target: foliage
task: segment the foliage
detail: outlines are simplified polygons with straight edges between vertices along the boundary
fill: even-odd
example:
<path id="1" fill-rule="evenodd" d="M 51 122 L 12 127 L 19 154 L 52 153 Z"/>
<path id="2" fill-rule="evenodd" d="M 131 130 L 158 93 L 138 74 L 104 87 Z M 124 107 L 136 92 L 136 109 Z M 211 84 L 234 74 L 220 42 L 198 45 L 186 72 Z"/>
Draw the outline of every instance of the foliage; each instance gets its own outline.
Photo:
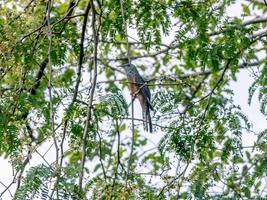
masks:
<path id="1" fill-rule="evenodd" d="M 243 146 L 244 134 L 253 133 L 249 118 L 233 100 L 234 94 L 229 83 L 238 80 L 240 70 L 249 69 L 254 79 L 248 91 L 248 104 L 252 103 L 257 94 L 261 113 L 266 117 L 267 91 L 267 82 L 266 53 L 266 6 L 263 1 L 199 0 L 104 0 L 63 0 L 45 1 L 5 0 L 0 3 L 0 155 L 10 161 L 15 172 L 12 183 L 4 183 L 0 197 L 19 199 L 252 199 L 267 198 L 265 183 L 267 164 L 267 131 L 263 130 L 256 135 L 257 139 L 252 147 Z M 129 58 L 148 82 L 152 95 L 153 110 L 152 115 L 154 134 L 149 134 L 144 132 L 140 109 L 134 100 L 134 117 L 132 118 L 132 105 L 123 66 Z M 228 11 L 235 6 L 243 10 L 240 15 L 234 15 Z M 36 165 L 30 161 L 38 161 Z"/>

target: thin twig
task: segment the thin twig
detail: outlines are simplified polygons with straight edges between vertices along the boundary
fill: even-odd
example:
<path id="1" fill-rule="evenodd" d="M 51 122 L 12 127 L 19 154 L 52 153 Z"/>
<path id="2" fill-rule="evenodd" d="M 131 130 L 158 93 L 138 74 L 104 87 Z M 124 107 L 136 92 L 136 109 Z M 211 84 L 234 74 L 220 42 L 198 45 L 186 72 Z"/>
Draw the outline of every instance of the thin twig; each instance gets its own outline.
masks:
<path id="1" fill-rule="evenodd" d="M 8 186 L 6 185 L 1 181 L 0 180 L 0 184 L 4 186 L 5 188 L 4 192 L 5 191 L 8 191 L 11 197 L 13 196 L 10 190 L 10 185 L 11 187 L 10 183 Z M 2 196 L 1 194 L 0 198 Z"/>
<path id="2" fill-rule="evenodd" d="M 20 171 L 18 171 L 14 174 L 13 179 L 10 183 L 10 184 L 6 186 L 4 190 L 1 192 L 0 197 L 2 197 L 8 190 L 9 192 L 10 187 L 14 184 L 16 183 L 16 179 L 19 172 Z"/>
<path id="3" fill-rule="evenodd" d="M 97 134 L 99 138 L 99 158 L 100 162 L 104 177 L 105 181 L 106 183 L 107 181 L 107 177 L 103 161 L 102 156 L 103 156 L 102 149 L 102 139 L 100 134 L 98 130 L 97 130 Z M 98 129 L 98 123 L 97 125 L 97 129 Z"/>
<path id="4" fill-rule="evenodd" d="M 27 164 L 29 163 L 30 159 L 30 153 L 31 155 L 30 149 L 27 154 L 27 156 L 25 160 L 23 162 L 21 166 L 21 168 L 18 173 L 17 181 L 17 185 L 15 193 L 16 194 L 20 187 L 23 173 Z"/>
<path id="5" fill-rule="evenodd" d="M 180 174 L 173 177 L 171 181 L 170 179 L 170 182 L 163 186 L 162 188 L 157 196 L 158 197 L 159 197 L 163 194 L 164 190 L 165 190 L 172 184 L 182 176 L 183 176 L 188 168 L 188 167 L 190 163 L 189 159 L 184 169 Z"/>
<path id="6" fill-rule="evenodd" d="M 132 111 L 131 113 L 132 117 L 131 115 L 132 127 L 131 143 L 130 153 L 128 162 L 127 171 L 126 180 L 126 184 L 128 184 L 128 180 L 130 171 L 131 170 L 132 160 L 134 149 L 135 138 L 134 135 L 134 125 L 135 127 L 134 122 L 134 103 L 135 97 L 136 96 L 132 95 L 131 111 Z"/>
<path id="7" fill-rule="evenodd" d="M 47 37 L 49 42 L 48 51 L 48 66 L 49 72 L 48 70 L 49 76 L 48 84 L 49 100 L 49 107 L 51 126 L 51 132 L 53 139 L 53 141 L 55 148 L 56 159 L 55 164 L 56 168 L 58 166 L 59 158 L 59 148 L 57 142 L 55 128 L 55 120 L 53 102 L 53 93 L 52 89 L 53 71 L 51 58 L 52 44 L 52 31 L 50 21 L 50 17 L 51 11 L 53 4 L 53 0 L 49 0 L 48 2 L 48 6 L 46 16 L 47 26 L 48 30 L 47 33 Z M 55 190 L 56 185 L 55 183 L 54 188 L 51 193 L 51 196 L 52 198 Z"/>
<path id="8" fill-rule="evenodd" d="M 115 174 L 113 180 L 112 187 L 111 191 L 110 200 L 112 200 L 114 188 L 116 183 L 118 172 L 119 165 L 121 164 L 120 159 L 120 134 L 118 122 L 118 119 L 115 119 L 115 124 L 117 136 L 117 163 L 115 171 Z"/>
<path id="9" fill-rule="evenodd" d="M 134 136 L 134 102 L 136 95 L 132 95 L 132 104 L 131 108 L 132 112 L 132 131 L 131 142 L 131 146 L 129 158 L 128 162 L 126 178 L 126 186 L 128 183 L 129 173 L 131 169 L 132 159 L 134 149 L 134 145 L 135 141 Z M 124 31 L 126 40 L 127 48 L 127 54 L 128 64 L 131 64 L 131 58 L 132 60 L 130 53 L 130 45 L 128 35 L 127 23 L 125 17 L 124 8 L 124 4 L 123 6 L 124 1 L 122 0 L 120 0 L 120 5 L 121 13 L 123 21 Z"/>
<path id="10" fill-rule="evenodd" d="M 21 42 L 28 37 L 37 32 L 41 33 L 43 28 L 47 25 L 47 27 L 49 23 L 51 28 L 51 32 L 52 34 L 52 29 L 53 29 L 55 25 L 59 24 L 61 22 L 66 19 L 68 20 L 73 18 L 82 16 L 85 14 L 80 14 L 72 16 L 71 15 L 73 11 L 74 7 L 76 7 L 78 2 L 80 1 L 77 2 L 77 3 L 73 5 L 74 4 L 70 4 L 71 8 L 70 6 L 66 13 L 62 18 L 57 21 L 53 23 L 48 22 L 47 16 L 46 19 L 43 23 L 42 25 L 30 32 L 23 36 L 22 37 L 17 43 L 20 43 Z"/>
<path id="11" fill-rule="evenodd" d="M 130 48 L 129 38 L 128 40 L 128 34 L 127 23 L 125 17 L 124 11 L 123 0 L 120 0 L 120 5 L 121 13 L 123 21 L 124 31 L 126 40 L 127 48 L 127 56 L 128 62 L 130 65 L 131 61 Z"/>
<path id="12" fill-rule="evenodd" d="M 45 154 L 43 155 L 37 150 L 35 150 L 35 151 L 44 161 L 50 168 L 51 166 L 47 160 L 45 158 Z"/>
<path id="13" fill-rule="evenodd" d="M 53 71 L 51 58 L 52 44 L 52 35 L 50 21 L 50 15 L 53 3 L 53 0 L 49 0 L 47 12 L 47 23 L 48 29 L 47 36 L 49 41 L 48 52 L 48 58 L 49 76 L 48 86 L 49 96 L 50 114 L 51 126 L 51 130 L 55 147 L 56 152 L 56 164 L 58 164 L 59 155 L 58 154 L 58 146 L 55 133 L 55 121 L 54 117 L 53 98 L 52 87 Z"/>
<path id="14" fill-rule="evenodd" d="M 215 85 L 209 93 L 201 98 L 195 102 L 194 103 L 200 102 L 201 101 L 208 97 L 212 96 L 219 85 L 223 80 L 224 76 L 226 72 L 230 66 L 230 64 L 232 60 L 233 59 L 228 59 L 225 67 L 224 68 L 224 69 L 220 77 L 217 81 Z"/>

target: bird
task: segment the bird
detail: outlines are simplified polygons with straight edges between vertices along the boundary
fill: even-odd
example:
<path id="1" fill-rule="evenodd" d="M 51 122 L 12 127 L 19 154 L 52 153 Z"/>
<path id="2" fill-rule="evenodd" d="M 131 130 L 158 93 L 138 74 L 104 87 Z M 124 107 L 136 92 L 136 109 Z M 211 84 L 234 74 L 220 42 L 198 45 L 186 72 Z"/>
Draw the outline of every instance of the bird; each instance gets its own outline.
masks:
<path id="1" fill-rule="evenodd" d="M 140 103 L 142 110 L 142 114 L 144 122 L 144 127 L 145 131 L 148 131 L 148 124 L 149 126 L 149 132 L 152 133 L 152 124 L 151 119 L 150 110 L 153 110 L 153 107 L 151 103 L 151 94 L 147 84 L 139 73 L 135 65 L 127 63 L 128 64 L 123 65 L 128 81 L 128 85 L 131 92 L 131 94 L 133 98 L 137 97 Z"/>

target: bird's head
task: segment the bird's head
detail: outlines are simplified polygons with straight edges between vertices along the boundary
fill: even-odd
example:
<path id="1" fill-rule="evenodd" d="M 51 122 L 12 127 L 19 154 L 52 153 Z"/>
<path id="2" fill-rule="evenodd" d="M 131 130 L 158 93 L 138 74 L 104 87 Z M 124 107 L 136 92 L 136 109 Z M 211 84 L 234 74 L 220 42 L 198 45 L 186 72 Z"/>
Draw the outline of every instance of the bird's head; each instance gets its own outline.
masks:
<path id="1" fill-rule="evenodd" d="M 125 69 L 126 74 L 129 74 L 135 71 L 136 69 L 135 65 L 131 64 L 126 63 L 128 64 L 123 65 L 124 71 Z"/>

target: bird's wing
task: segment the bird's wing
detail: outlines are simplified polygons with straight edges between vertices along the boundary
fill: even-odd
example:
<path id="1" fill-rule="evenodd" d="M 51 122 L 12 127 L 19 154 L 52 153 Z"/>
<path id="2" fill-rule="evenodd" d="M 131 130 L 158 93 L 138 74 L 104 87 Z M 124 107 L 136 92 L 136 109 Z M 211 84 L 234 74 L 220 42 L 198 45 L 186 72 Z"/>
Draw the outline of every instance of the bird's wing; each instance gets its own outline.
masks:
<path id="1" fill-rule="evenodd" d="M 140 92 L 144 97 L 150 109 L 151 107 L 152 111 L 153 109 L 150 99 L 151 99 L 151 94 L 149 89 L 142 77 L 138 74 L 138 76 L 136 76 L 136 82 L 139 88 L 140 88 Z"/>

